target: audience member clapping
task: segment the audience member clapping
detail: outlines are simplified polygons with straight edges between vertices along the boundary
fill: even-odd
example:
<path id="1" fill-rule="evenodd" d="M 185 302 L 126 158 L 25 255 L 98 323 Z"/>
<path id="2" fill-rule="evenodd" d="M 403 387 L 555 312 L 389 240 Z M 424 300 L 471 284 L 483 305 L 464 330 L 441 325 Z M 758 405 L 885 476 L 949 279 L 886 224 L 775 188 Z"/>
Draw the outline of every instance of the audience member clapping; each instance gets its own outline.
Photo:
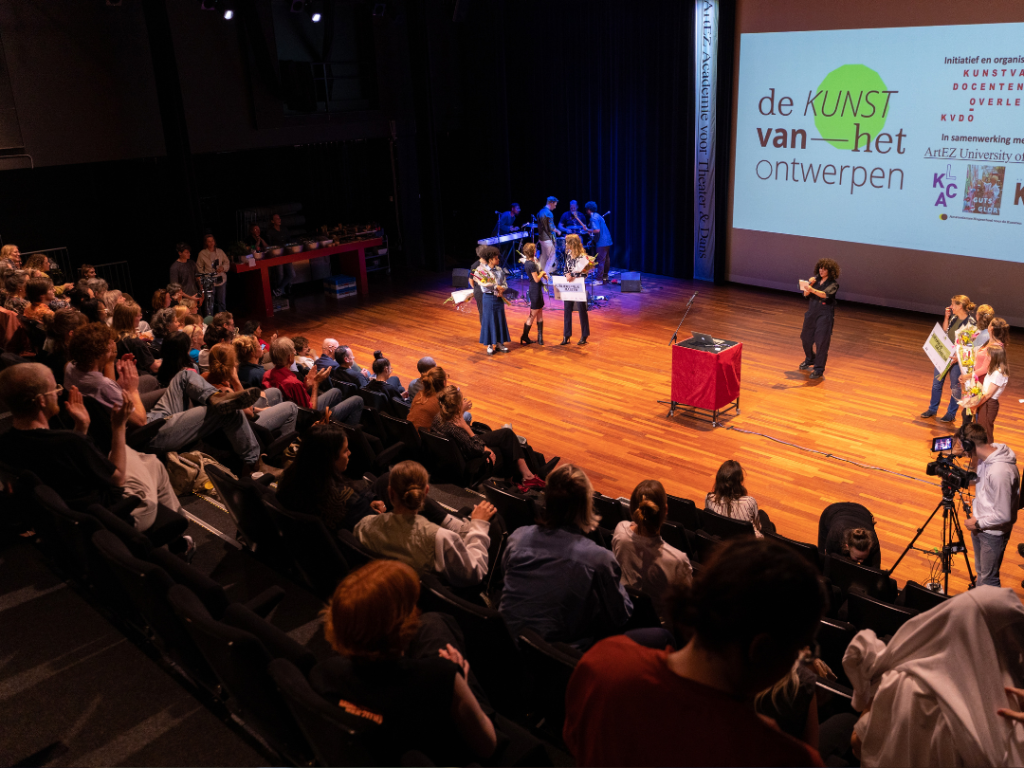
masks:
<path id="1" fill-rule="evenodd" d="M 472 586 L 480 583 L 488 572 L 490 536 L 489 522 L 497 510 L 484 500 L 473 508 L 470 518 L 456 532 L 429 521 L 420 513 L 424 508 L 429 491 L 429 476 L 423 466 L 413 461 L 398 463 L 390 472 L 388 494 L 394 511 L 364 517 L 355 526 L 354 530 L 361 543 L 372 552 L 404 562 L 419 572 L 437 572 L 455 586 Z"/>
<path id="2" fill-rule="evenodd" d="M 630 498 L 630 510 L 632 521 L 620 521 L 616 527 L 612 541 L 612 550 L 622 570 L 622 585 L 642 591 L 650 597 L 663 621 L 667 623 L 668 613 L 666 602 L 670 593 L 677 585 L 690 583 L 692 576 L 692 567 L 687 555 L 663 541 L 660 532 L 667 513 L 668 499 L 663 485 L 657 480 L 645 480 L 636 486 Z"/>
<path id="3" fill-rule="evenodd" d="M 713 490 L 706 495 L 705 508 L 722 516 L 751 523 L 755 534 L 759 538 L 763 536 L 762 523 L 756 500 L 747 494 L 744 484 L 744 476 L 742 468 L 738 462 L 728 459 L 722 464 L 717 473 Z"/>
<path id="4" fill-rule="evenodd" d="M 621 570 L 612 553 L 585 536 L 596 528 L 599 520 L 593 509 L 593 489 L 585 473 L 574 465 L 562 465 L 548 476 L 544 506 L 538 509 L 538 524 L 518 528 L 510 535 L 503 558 L 504 586 L 499 608 L 513 636 L 529 627 L 549 641 L 563 641 L 584 647 L 621 629 L 632 613 L 632 603 L 621 583 Z"/>
<path id="5" fill-rule="evenodd" d="M 722 544 L 690 589 L 681 586 L 671 605 L 676 637 L 689 638 L 679 650 L 647 648 L 622 635 L 600 641 L 583 656 L 571 678 L 566 697 L 565 742 L 580 766 L 611 765 L 637 766 L 656 765 L 810 766 L 822 764 L 816 751 L 765 723 L 754 711 L 754 696 L 787 674 L 803 648 L 811 644 L 826 603 L 816 570 L 798 555 L 777 543 L 742 536 Z"/>
<path id="6" fill-rule="evenodd" d="M 295 403 L 300 407 L 315 410 L 330 409 L 332 420 L 354 426 L 359 425 L 364 402 L 360 396 L 353 396 L 346 399 L 340 390 L 332 389 L 323 392 L 319 392 L 319 384 L 327 378 L 329 369 L 311 370 L 302 381 L 291 368 L 295 357 L 295 351 L 291 339 L 287 337 L 278 337 L 271 343 L 271 357 L 274 367 L 264 374 L 263 387 L 280 389 L 284 399 Z"/>
<path id="7" fill-rule="evenodd" d="M 496 731 L 472 687 L 475 683 L 461 647 L 461 634 L 450 617 L 432 613 L 420 614 L 416 606 L 421 586 L 415 571 L 406 564 L 390 560 L 377 560 L 351 573 L 339 585 L 323 615 L 325 637 L 341 657 L 322 662 L 311 672 L 310 683 L 325 699 L 377 724 L 367 735 L 372 751 L 386 765 L 400 765 L 402 755 L 412 749 L 424 753 L 437 765 L 465 765 L 493 755 L 497 744 Z"/>

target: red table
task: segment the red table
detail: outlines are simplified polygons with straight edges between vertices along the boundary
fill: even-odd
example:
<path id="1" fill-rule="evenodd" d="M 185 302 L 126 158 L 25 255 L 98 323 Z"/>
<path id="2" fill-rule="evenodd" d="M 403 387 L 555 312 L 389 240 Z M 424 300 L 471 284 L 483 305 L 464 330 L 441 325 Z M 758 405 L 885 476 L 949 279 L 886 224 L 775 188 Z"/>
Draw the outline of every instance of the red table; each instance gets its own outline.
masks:
<path id="1" fill-rule="evenodd" d="M 247 275 L 244 279 L 249 312 L 263 318 L 274 315 L 270 273 L 270 268 L 292 262 L 337 256 L 339 264 L 339 271 L 354 277 L 357 283 L 358 294 L 364 296 L 369 294 L 365 260 L 365 249 L 383 245 L 383 238 L 373 238 L 348 242 L 342 244 L 257 260 L 253 267 L 246 263 L 233 263 L 233 270 L 240 275 Z M 332 274 L 334 264 L 332 258 Z"/>
<path id="2" fill-rule="evenodd" d="M 719 425 L 719 419 L 722 413 L 733 410 L 738 414 L 741 376 L 742 343 L 736 343 L 719 351 L 694 347 L 689 342 L 672 346 L 672 377 L 670 409 L 668 415 L 672 416 L 678 406 L 691 407 L 694 411 L 693 416 L 700 418 L 699 411 L 706 411 L 715 427 Z"/>

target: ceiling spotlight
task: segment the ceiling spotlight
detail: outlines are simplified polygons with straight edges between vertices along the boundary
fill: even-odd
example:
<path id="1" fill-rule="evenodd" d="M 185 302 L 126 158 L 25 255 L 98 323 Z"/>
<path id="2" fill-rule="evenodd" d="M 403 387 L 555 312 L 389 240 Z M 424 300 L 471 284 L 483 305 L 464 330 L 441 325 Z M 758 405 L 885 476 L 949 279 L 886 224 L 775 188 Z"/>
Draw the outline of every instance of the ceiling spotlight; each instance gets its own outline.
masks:
<path id="1" fill-rule="evenodd" d="M 228 10 L 225 10 L 223 15 L 224 19 L 228 20 L 232 19 L 234 15 L 234 11 L 230 9 L 226 9 Z"/>
<path id="2" fill-rule="evenodd" d="M 311 15 L 311 19 L 313 23 L 318 23 L 321 19 L 321 15 L 319 12 L 315 12 Z"/>

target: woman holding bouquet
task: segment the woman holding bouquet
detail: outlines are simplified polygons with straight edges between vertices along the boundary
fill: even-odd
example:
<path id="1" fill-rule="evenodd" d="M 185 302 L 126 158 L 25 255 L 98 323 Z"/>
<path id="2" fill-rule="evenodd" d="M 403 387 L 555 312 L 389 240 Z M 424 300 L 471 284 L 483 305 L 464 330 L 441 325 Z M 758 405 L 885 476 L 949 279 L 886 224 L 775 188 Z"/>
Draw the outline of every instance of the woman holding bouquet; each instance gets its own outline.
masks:
<path id="1" fill-rule="evenodd" d="M 938 420 L 945 423 L 952 423 L 955 419 L 961 394 L 960 379 L 961 372 L 958 360 L 954 359 L 953 363 L 946 372 L 937 370 L 932 383 L 931 398 L 928 410 L 920 414 L 920 418 L 930 418 L 936 415 L 941 400 L 944 386 L 944 379 L 948 376 L 950 383 L 951 395 L 946 414 Z M 945 310 L 942 326 L 950 342 L 956 342 L 958 332 L 964 325 L 974 325 L 975 321 L 971 316 L 976 306 L 966 295 L 957 295 L 951 298 L 950 305 Z"/>
<path id="2" fill-rule="evenodd" d="M 530 305 L 530 314 L 524 325 L 523 333 L 520 340 L 520 344 L 527 345 L 533 343 L 529 336 L 532 325 L 536 322 L 538 331 L 537 343 L 543 346 L 543 309 L 545 305 L 542 282 L 548 275 L 540 265 L 536 255 L 536 245 L 532 243 L 525 243 L 522 252 L 525 259 L 524 270 L 529 281 L 528 294 Z"/>
<path id="3" fill-rule="evenodd" d="M 495 350 L 506 353 L 510 351 L 503 343 L 511 340 L 506 321 L 503 295 L 508 286 L 504 271 L 500 266 L 501 255 L 499 249 L 489 245 L 480 256 L 485 265 L 477 268 L 473 275 L 474 282 L 479 284 L 482 292 L 483 304 L 481 323 L 480 343 L 485 344 L 488 355 L 493 355 Z"/>
<path id="4" fill-rule="evenodd" d="M 999 410 L 999 397 L 1007 386 L 1009 373 L 1005 351 L 1002 346 L 989 347 L 987 371 L 979 384 L 971 381 L 971 395 L 961 403 L 966 409 L 972 409 L 975 414 L 975 422 L 985 427 L 990 443 L 995 442 L 994 433 L 994 422 Z"/>
<path id="5" fill-rule="evenodd" d="M 586 252 L 578 234 L 570 234 L 565 238 L 566 260 L 566 279 L 571 282 L 577 279 L 584 279 L 589 272 L 593 270 L 595 264 Z M 575 308 L 579 313 L 581 329 L 581 338 L 577 345 L 582 346 L 588 344 L 587 340 L 590 334 L 587 301 L 579 302 L 564 301 L 563 339 L 560 345 L 569 345 L 572 332 L 572 314 Z"/>

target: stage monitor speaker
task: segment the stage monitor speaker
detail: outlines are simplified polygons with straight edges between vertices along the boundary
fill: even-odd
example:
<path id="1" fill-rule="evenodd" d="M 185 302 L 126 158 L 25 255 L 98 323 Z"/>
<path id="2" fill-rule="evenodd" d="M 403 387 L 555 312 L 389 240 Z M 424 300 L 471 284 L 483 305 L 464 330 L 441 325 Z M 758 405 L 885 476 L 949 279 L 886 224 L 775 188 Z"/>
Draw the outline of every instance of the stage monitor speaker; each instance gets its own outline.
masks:
<path id="1" fill-rule="evenodd" d="M 471 287 L 469 280 L 470 269 L 458 268 L 454 268 L 452 271 L 452 286 L 458 288 L 466 288 Z"/>
<path id="2" fill-rule="evenodd" d="M 642 292 L 641 281 L 641 272 L 623 272 L 621 275 L 621 292 Z"/>

